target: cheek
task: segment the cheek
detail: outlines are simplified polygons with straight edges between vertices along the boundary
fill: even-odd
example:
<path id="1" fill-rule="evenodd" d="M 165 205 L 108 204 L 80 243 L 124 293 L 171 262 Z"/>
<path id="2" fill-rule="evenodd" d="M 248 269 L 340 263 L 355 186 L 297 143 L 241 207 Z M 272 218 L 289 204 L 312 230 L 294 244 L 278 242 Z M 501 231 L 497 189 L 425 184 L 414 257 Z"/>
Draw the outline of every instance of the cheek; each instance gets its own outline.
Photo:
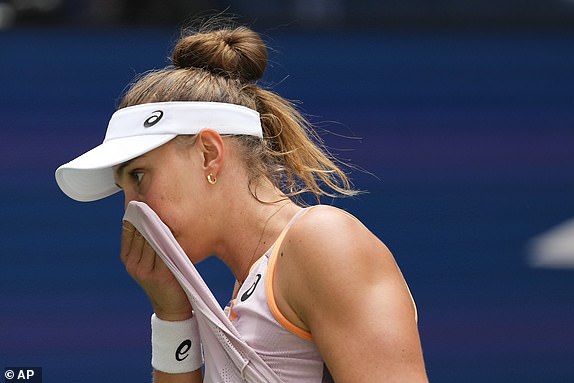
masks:
<path id="1" fill-rule="evenodd" d="M 201 203 L 203 190 L 201 185 L 194 183 L 191 175 L 187 173 L 181 174 L 170 173 L 169 177 L 161 177 L 158 173 L 145 193 L 143 202 L 147 203 L 167 226 L 186 253 L 191 254 L 191 251 L 196 252 L 203 247 L 204 238 L 201 221 L 202 215 L 209 212 L 202 211 L 204 204 Z"/>
<path id="2" fill-rule="evenodd" d="M 146 197 L 146 202 L 158 215 L 161 219 L 169 228 L 177 240 L 184 239 L 188 231 L 192 228 L 193 218 L 196 214 L 193 202 L 191 198 L 187 197 L 182 189 L 180 184 L 173 183 L 170 185 L 155 190 L 158 192 L 150 193 Z"/>
<path id="3" fill-rule="evenodd" d="M 202 218 L 202 212 L 197 209 L 199 207 L 192 205 L 190 199 L 176 200 L 158 197 L 157 199 L 151 199 L 148 204 L 158 215 L 162 221 L 166 224 L 175 238 L 190 260 L 194 263 L 200 262 L 210 255 L 209 236 L 206 236 L 206 230 Z"/>
<path id="4" fill-rule="evenodd" d="M 144 202 L 147 203 L 150 208 L 155 211 L 160 218 L 170 229 L 173 233 L 177 229 L 180 219 L 178 216 L 178 211 L 177 207 L 166 199 L 161 197 L 155 198 L 152 197 L 145 200 Z"/>
<path id="5" fill-rule="evenodd" d="M 169 227 L 172 232 L 177 228 L 179 219 L 178 214 L 181 210 L 177 199 L 172 195 L 173 191 L 169 186 L 159 188 L 149 188 L 147 193 L 141 196 L 141 201 L 146 203 L 151 209 L 155 211 L 162 221 Z"/>

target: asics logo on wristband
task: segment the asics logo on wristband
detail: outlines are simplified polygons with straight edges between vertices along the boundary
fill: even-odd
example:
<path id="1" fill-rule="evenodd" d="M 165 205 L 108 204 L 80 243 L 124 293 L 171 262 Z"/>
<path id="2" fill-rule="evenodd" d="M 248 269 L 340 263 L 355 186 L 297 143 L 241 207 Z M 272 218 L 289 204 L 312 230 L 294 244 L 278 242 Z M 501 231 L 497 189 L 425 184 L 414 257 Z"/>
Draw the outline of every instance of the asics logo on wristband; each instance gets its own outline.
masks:
<path id="1" fill-rule="evenodd" d="M 243 302 L 247 300 L 253 293 L 262 276 L 260 275 L 262 274 L 257 274 L 256 277 L 256 279 L 252 286 L 241 296 L 241 302 Z"/>
<path id="2" fill-rule="evenodd" d="M 203 361 L 201 347 L 201 341 L 196 316 L 182 321 L 167 321 L 159 319 L 154 312 L 151 317 L 152 358 L 151 363 L 153 368 L 158 371 L 175 374 L 190 372 L 201 368 Z"/>
<path id="3" fill-rule="evenodd" d="M 180 344 L 176 350 L 175 355 L 176 360 L 178 361 L 182 361 L 186 359 L 189 355 L 188 353 L 191 349 L 192 343 L 190 339 L 187 339 Z"/>
<path id="4" fill-rule="evenodd" d="M 143 125 L 146 129 L 156 124 L 160 121 L 163 116 L 163 111 L 159 110 L 157 110 L 152 113 L 150 117 L 149 117 L 144 121 Z"/>

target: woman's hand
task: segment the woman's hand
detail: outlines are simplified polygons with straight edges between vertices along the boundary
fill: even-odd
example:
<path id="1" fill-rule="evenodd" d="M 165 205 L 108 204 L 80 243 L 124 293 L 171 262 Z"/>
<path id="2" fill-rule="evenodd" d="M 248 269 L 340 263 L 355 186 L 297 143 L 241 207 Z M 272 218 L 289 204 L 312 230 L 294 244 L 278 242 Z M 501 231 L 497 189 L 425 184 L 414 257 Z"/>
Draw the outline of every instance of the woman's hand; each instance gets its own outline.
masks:
<path id="1" fill-rule="evenodd" d="M 158 318 L 169 321 L 175 321 L 184 320 L 192 317 L 192 308 L 186 294 L 172 273 L 150 245 L 131 223 L 124 221 L 122 231 L 121 259 L 128 273 L 143 289 L 149 298 L 155 313 Z"/>

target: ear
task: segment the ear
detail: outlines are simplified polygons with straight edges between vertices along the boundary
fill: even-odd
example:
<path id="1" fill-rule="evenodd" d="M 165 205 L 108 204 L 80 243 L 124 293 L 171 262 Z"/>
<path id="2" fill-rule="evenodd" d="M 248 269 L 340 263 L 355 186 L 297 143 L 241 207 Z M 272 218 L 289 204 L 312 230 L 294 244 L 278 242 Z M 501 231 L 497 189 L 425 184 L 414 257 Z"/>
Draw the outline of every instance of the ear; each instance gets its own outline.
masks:
<path id="1" fill-rule="evenodd" d="M 224 146 L 222 138 L 217 132 L 212 129 L 204 129 L 197 134 L 196 143 L 201 154 L 202 158 L 202 165 L 206 175 L 210 173 L 217 176 L 223 164 L 224 158 Z"/>

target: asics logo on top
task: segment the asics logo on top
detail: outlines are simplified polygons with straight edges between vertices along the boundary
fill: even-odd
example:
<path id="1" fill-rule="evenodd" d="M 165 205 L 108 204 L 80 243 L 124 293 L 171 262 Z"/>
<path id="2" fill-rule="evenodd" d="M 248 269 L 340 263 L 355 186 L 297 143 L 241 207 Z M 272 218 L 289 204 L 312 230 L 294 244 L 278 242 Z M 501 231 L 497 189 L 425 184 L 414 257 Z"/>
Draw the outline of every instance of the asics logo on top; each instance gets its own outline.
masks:
<path id="1" fill-rule="evenodd" d="M 159 122 L 163 116 L 163 111 L 159 110 L 158 110 L 156 111 L 155 111 L 144 121 L 143 125 L 146 129 L 153 126 Z"/>
<path id="2" fill-rule="evenodd" d="M 240 299 L 241 301 L 242 302 L 246 301 L 253 293 L 262 276 L 260 275 L 262 274 L 257 274 L 256 277 L 256 279 L 252 286 L 242 295 Z"/>

